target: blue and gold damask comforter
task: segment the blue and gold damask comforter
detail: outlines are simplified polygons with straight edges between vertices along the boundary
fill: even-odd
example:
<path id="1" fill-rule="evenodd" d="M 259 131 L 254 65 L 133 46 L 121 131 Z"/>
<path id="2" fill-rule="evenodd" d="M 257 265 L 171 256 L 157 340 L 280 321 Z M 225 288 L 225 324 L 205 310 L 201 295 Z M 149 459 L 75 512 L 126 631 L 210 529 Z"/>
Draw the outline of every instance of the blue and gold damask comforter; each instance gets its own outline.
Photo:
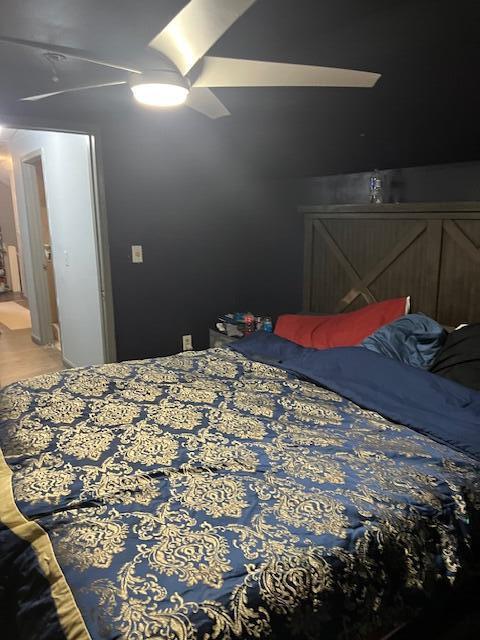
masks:
<path id="1" fill-rule="evenodd" d="M 479 463 L 471 454 L 386 418 L 327 388 L 291 372 L 225 348 L 164 358 L 72 370 L 12 385 L 2 392 L 2 419 L 0 427 L 0 592 L 11 627 L 1 624 L 4 640 L 140 640 L 151 638 L 174 640 L 233 640 L 239 638 L 359 638 L 403 620 L 439 587 L 456 584 L 474 557 L 480 507 Z"/>

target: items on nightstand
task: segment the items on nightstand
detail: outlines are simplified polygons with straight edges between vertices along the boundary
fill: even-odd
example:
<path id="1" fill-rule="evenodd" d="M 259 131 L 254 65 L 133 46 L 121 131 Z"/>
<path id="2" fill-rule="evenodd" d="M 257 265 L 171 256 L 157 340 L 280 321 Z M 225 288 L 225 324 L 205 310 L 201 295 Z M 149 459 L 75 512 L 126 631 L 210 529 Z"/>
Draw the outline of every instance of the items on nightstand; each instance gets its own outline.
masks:
<path id="1" fill-rule="evenodd" d="M 242 333 L 238 336 L 230 336 L 225 333 L 221 332 L 216 329 L 209 329 L 209 348 L 220 347 L 224 347 L 244 337 Z"/>
<path id="2" fill-rule="evenodd" d="M 272 333 L 273 331 L 273 323 L 271 318 L 269 317 L 265 317 L 262 322 L 261 329 L 266 332 Z"/>
<path id="3" fill-rule="evenodd" d="M 219 317 L 216 325 L 216 329 L 210 329 L 210 347 L 219 346 L 223 346 L 252 333 L 256 331 L 260 331 L 273 332 L 273 326 L 272 319 L 267 316 L 256 316 L 250 312 L 237 312 L 223 315 Z"/>
<path id="4" fill-rule="evenodd" d="M 219 331 L 231 337 L 240 337 L 246 334 L 261 330 L 269 332 L 273 332 L 273 326 L 271 318 L 267 316 L 256 316 L 250 312 L 236 312 L 219 316 L 216 326 Z"/>
<path id="5" fill-rule="evenodd" d="M 250 334 L 254 332 L 255 332 L 256 328 L 255 322 L 255 318 L 253 314 L 247 313 L 244 317 L 244 333 L 246 334 Z"/>
<path id="6" fill-rule="evenodd" d="M 227 322 L 216 322 L 216 328 L 218 332 L 228 336 L 229 337 L 243 337 L 243 333 L 236 324 L 234 324 Z"/>

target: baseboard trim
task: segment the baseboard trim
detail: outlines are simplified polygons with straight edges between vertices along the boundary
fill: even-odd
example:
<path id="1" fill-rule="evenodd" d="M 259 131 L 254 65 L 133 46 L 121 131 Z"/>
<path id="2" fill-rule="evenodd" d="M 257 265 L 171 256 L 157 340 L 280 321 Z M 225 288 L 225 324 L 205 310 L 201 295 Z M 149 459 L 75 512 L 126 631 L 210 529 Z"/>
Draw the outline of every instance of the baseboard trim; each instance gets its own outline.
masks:
<path id="1" fill-rule="evenodd" d="M 67 369 L 68 368 L 75 368 L 78 366 L 73 363 L 69 361 L 69 360 L 62 356 L 62 358 L 63 362 Z"/>

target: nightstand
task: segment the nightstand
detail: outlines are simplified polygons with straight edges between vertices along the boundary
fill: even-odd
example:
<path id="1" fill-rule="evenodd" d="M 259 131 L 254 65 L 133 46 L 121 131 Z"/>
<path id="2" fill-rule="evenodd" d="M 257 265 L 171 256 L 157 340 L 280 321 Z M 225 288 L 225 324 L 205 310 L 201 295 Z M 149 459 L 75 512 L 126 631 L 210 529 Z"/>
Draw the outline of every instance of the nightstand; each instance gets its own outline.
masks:
<path id="1" fill-rule="evenodd" d="M 224 347 L 242 338 L 238 337 L 231 337 L 214 329 L 209 329 L 209 344 L 210 348 L 219 347 Z"/>

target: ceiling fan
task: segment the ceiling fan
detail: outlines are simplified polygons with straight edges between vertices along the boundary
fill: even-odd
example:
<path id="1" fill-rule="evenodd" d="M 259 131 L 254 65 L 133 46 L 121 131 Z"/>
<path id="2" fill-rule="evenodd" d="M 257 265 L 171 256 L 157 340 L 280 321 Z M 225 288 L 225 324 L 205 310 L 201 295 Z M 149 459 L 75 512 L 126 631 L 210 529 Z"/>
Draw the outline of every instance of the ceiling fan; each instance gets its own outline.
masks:
<path id="1" fill-rule="evenodd" d="M 128 72 L 127 79 L 119 81 L 61 89 L 46 93 L 24 97 L 23 101 L 36 101 L 60 94 L 124 84 L 128 84 L 136 100 L 143 104 L 156 107 L 172 107 L 184 104 L 213 119 L 231 114 L 210 89 L 224 87 L 289 87 L 298 86 L 372 88 L 380 77 L 378 73 L 327 67 L 205 56 L 207 52 L 222 35 L 253 5 L 256 0 L 191 0 L 148 45 L 162 55 L 157 69 L 137 69 L 118 61 L 99 59 L 89 52 L 69 47 L 37 42 L 4 36 L 0 36 L 0 41 L 46 51 L 50 64 L 65 58 L 76 59 Z M 201 60 L 201 67 L 193 76 L 191 72 Z M 54 73 L 54 82 L 59 80 Z"/>

